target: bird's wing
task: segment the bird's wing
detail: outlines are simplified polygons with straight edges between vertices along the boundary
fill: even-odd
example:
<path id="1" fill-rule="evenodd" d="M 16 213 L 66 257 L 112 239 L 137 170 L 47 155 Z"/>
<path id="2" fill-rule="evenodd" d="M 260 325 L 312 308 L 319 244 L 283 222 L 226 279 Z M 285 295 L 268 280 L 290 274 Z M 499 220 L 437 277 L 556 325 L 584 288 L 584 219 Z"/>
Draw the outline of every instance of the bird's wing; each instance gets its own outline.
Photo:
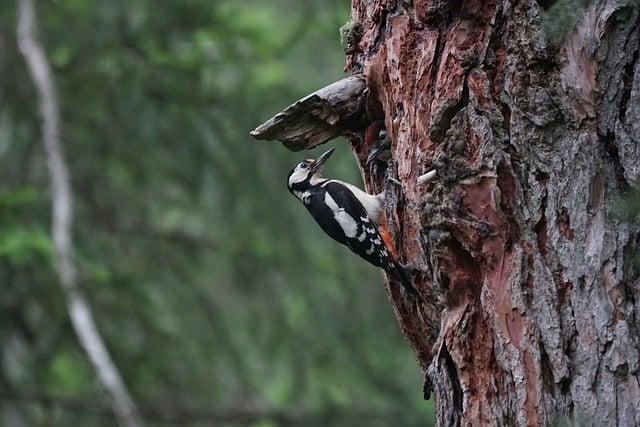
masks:
<path id="1" fill-rule="evenodd" d="M 353 194 L 350 190 L 340 183 L 334 182 L 329 182 L 324 186 L 329 197 L 339 206 L 341 211 L 336 219 L 340 222 L 347 238 L 344 243 L 353 251 L 374 265 L 378 267 L 386 268 L 393 263 L 391 254 L 379 232 L 377 224 L 372 221 L 363 205 Z"/>

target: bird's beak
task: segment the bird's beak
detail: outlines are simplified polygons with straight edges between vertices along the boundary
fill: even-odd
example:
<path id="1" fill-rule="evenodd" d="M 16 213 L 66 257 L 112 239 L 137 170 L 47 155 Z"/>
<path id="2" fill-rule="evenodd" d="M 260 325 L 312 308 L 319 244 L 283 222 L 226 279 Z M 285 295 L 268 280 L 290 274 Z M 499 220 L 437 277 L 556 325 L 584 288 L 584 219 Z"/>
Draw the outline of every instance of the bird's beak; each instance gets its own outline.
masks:
<path id="1" fill-rule="evenodd" d="M 336 148 L 331 148 L 319 157 L 312 163 L 311 168 L 312 173 L 314 173 L 320 169 L 325 161 L 331 156 L 335 149 Z"/>

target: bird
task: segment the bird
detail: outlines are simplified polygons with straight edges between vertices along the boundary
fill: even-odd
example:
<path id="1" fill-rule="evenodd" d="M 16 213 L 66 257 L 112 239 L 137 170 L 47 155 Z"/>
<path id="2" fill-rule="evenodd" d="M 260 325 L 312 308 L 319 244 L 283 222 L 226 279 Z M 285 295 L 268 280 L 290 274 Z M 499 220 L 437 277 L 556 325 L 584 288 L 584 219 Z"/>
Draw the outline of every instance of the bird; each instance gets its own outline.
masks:
<path id="1" fill-rule="evenodd" d="M 371 147 L 365 163 L 367 165 L 379 163 L 384 164 L 388 166 L 392 159 L 391 152 L 391 146 L 392 142 L 384 125 L 384 121 L 380 120 L 375 127 L 378 131 L 377 135 L 371 143 L 369 144 Z M 416 181 L 417 185 L 423 185 L 432 181 L 437 175 L 436 169 L 431 169 L 418 177 Z M 401 185 L 400 182 L 388 175 L 387 176 L 387 181 L 397 185 Z"/>
<path id="2" fill-rule="evenodd" d="M 383 124 L 380 129 L 376 138 L 372 144 L 371 143 L 372 147 L 370 151 L 366 160 L 366 164 L 369 165 L 375 160 L 385 163 L 388 163 L 391 159 L 391 139 L 388 134 L 386 129 Z"/>
<path id="3" fill-rule="evenodd" d="M 324 163 L 333 153 L 336 148 L 331 148 L 316 159 L 307 159 L 296 164 L 290 172 L 287 179 L 288 190 L 301 201 L 324 232 L 336 241 L 346 246 L 352 251 L 370 263 L 385 270 L 391 278 L 400 283 L 409 294 L 419 297 L 419 293 L 413 286 L 405 269 L 397 260 L 392 239 L 386 225 L 384 209 L 384 193 L 372 195 L 349 183 L 334 179 L 324 178 L 322 172 Z"/>

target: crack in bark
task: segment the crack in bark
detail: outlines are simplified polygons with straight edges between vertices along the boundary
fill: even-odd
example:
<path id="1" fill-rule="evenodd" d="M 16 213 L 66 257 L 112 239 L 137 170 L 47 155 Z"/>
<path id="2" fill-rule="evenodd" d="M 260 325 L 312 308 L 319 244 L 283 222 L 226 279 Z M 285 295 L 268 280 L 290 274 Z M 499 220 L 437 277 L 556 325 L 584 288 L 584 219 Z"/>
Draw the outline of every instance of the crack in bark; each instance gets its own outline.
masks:
<path id="1" fill-rule="evenodd" d="M 441 108 L 433 111 L 431 117 L 435 117 L 437 120 L 430 122 L 429 137 L 434 141 L 439 143 L 443 141 L 447 132 L 451 127 L 451 123 L 454 117 L 468 105 L 469 101 L 469 90 L 466 82 L 469 70 L 466 70 L 460 94 L 458 98 L 451 99 L 444 103 L 440 104 Z"/>
<path id="2" fill-rule="evenodd" d="M 371 54 L 376 53 L 380 50 L 380 45 L 387 26 L 387 21 L 388 11 L 385 7 L 381 12 L 379 22 L 381 23 L 377 27 L 377 33 L 373 40 L 373 46 L 370 50 Z"/>
<path id="3" fill-rule="evenodd" d="M 444 421 L 446 426 L 456 427 L 461 425 L 461 416 L 463 413 L 463 391 L 457 373 L 454 361 L 445 344 L 443 342 L 438 355 L 434 360 L 429 367 L 426 375 L 429 375 L 429 381 L 438 396 L 437 403 L 440 414 L 446 414 L 448 418 Z"/>
<path id="4" fill-rule="evenodd" d="M 545 258 L 547 257 L 547 243 L 548 239 L 547 232 L 546 209 L 547 205 L 547 197 L 548 196 L 544 195 L 541 201 L 541 205 L 540 209 L 541 213 L 541 217 L 534 227 L 534 230 L 536 234 L 536 240 L 538 249 L 542 257 Z"/>
<path id="5" fill-rule="evenodd" d="M 618 146 L 615 135 L 608 133 L 607 135 L 602 137 L 604 152 L 603 159 L 607 160 L 615 174 L 618 186 L 622 191 L 626 191 L 631 187 L 625 176 L 625 170 L 622 164 Z"/>
<path id="6" fill-rule="evenodd" d="M 623 81 L 623 86 L 620 105 L 620 111 L 619 118 L 622 123 L 625 123 L 626 113 L 629 104 L 633 82 L 634 74 L 635 67 L 638 61 L 638 56 L 640 49 L 635 49 L 632 56 L 632 60 L 628 63 L 626 65 L 624 69 L 622 83 Z M 640 25 L 640 16 L 636 23 L 636 25 Z"/>

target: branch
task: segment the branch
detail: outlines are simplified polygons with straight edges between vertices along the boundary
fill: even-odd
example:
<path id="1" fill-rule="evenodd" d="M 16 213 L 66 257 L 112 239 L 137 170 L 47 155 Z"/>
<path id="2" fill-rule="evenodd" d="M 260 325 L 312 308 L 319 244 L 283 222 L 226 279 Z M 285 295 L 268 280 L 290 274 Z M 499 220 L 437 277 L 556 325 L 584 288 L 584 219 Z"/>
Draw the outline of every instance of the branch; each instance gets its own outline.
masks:
<path id="1" fill-rule="evenodd" d="M 366 117 L 365 109 L 366 93 L 366 84 L 364 78 L 359 75 L 353 75 L 323 88 L 297 101 L 283 110 L 251 132 L 252 136 L 259 140 L 267 140 L 276 139 L 284 143 L 286 147 L 293 151 L 312 148 L 349 131 L 364 128 Z"/>
<path id="2" fill-rule="evenodd" d="M 268 420 L 273 421 L 277 425 L 326 425 L 338 419 L 353 420 L 352 424 L 373 424 L 377 421 L 387 425 L 394 417 L 393 413 L 368 409 L 341 408 L 331 407 L 315 411 L 257 408 L 244 406 L 237 409 L 201 409 L 173 401 L 169 402 L 148 402 L 140 404 L 140 410 L 146 420 L 162 423 L 168 423 L 180 425 L 188 425 L 203 423 L 210 425 L 253 425 Z M 109 416 L 111 412 L 110 407 L 100 400 L 51 394 L 35 390 L 4 390 L 0 388 L 0 398 L 8 401 L 29 403 L 46 407 L 54 407 L 74 413 L 91 414 L 98 416 Z"/>
<path id="3" fill-rule="evenodd" d="M 66 298 L 69 315 L 78 339 L 88 356 L 102 383 L 113 397 L 113 409 L 121 425 L 129 427 L 141 425 L 135 405 L 116 367 L 111 358 L 95 323 L 91 309 L 78 285 L 77 269 L 72 258 L 72 237 L 71 233 L 72 215 L 72 194 L 68 170 L 59 138 L 60 130 L 60 116 L 55 85 L 49 63 L 36 34 L 37 30 L 36 13 L 33 0 L 18 0 L 18 44 L 34 83 L 37 92 L 42 123 L 43 143 L 51 182 L 52 204 L 52 236 L 55 252 L 57 274 Z"/>

